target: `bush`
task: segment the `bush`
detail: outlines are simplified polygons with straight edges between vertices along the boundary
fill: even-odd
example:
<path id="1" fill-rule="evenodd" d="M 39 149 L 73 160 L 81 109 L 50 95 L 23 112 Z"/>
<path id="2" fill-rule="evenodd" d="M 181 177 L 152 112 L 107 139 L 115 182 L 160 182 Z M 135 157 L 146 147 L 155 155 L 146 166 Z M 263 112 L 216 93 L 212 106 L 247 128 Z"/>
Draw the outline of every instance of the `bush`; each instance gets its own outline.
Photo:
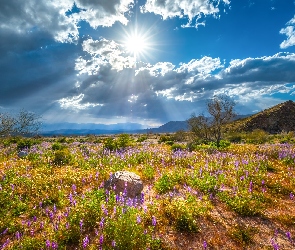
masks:
<path id="1" fill-rule="evenodd" d="M 256 129 L 251 132 L 252 133 L 247 134 L 245 140 L 246 138 L 246 142 L 256 144 L 262 144 L 266 142 L 267 142 L 268 138 L 268 133 L 263 130 L 257 129 Z"/>
<path id="2" fill-rule="evenodd" d="M 161 135 L 158 141 L 158 143 L 160 143 L 165 142 L 163 143 L 170 141 L 172 141 L 173 143 L 174 139 L 172 136 L 168 135 Z"/>
<path id="3" fill-rule="evenodd" d="M 17 148 L 18 150 L 22 150 L 27 148 L 28 149 L 32 147 L 33 145 L 40 144 L 40 141 L 35 139 L 29 139 L 23 138 L 25 139 L 21 139 L 17 141 Z"/>
<path id="4" fill-rule="evenodd" d="M 137 139 L 137 142 L 142 142 L 148 139 L 149 138 L 145 135 L 141 136 Z"/>
<path id="5" fill-rule="evenodd" d="M 181 144 L 174 144 L 171 146 L 171 150 L 175 151 L 179 150 L 183 150 L 186 149 L 186 146 Z"/>
<path id="6" fill-rule="evenodd" d="M 55 151 L 54 156 L 53 163 L 56 165 L 65 165 L 70 163 L 72 159 L 72 155 L 71 155 L 69 150 L 66 148 L 63 149 Z"/>
<path id="7" fill-rule="evenodd" d="M 58 142 L 54 143 L 52 146 L 52 150 L 57 151 L 55 150 L 60 150 L 66 147 Z"/>
<path id="8" fill-rule="evenodd" d="M 103 148 L 107 150 L 113 151 L 118 149 L 118 146 L 116 140 L 114 138 L 110 137 L 111 138 L 107 138 L 104 142 Z"/>

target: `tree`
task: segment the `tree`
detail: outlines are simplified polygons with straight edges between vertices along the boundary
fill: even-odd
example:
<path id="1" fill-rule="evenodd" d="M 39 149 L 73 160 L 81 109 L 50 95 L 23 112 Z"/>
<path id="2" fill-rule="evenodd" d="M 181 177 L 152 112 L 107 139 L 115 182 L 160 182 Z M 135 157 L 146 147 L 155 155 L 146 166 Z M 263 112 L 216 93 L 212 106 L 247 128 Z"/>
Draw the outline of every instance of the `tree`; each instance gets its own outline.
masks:
<path id="1" fill-rule="evenodd" d="M 214 96 L 207 104 L 207 108 L 208 112 L 212 117 L 212 121 L 211 128 L 212 134 L 215 139 L 218 148 L 220 146 L 220 142 L 222 133 L 222 127 L 236 116 L 236 114 L 234 110 L 235 102 L 232 100 L 226 95 L 221 95 L 217 96 Z"/>
<path id="2" fill-rule="evenodd" d="M 222 127 L 236 116 L 236 114 L 234 110 L 235 102 L 231 100 L 228 96 L 224 95 L 213 96 L 213 98 L 207 102 L 207 111 L 211 117 L 205 117 L 204 114 L 197 116 L 194 114 L 192 114 L 191 118 L 187 120 L 190 130 L 196 137 L 201 138 L 207 140 L 214 140 L 219 148 L 222 134 Z"/>
<path id="3" fill-rule="evenodd" d="M 20 110 L 18 114 L 14 116 L 10 114 L 4 113 L 0 113 L 0 136 L 2 136 L 6 137 L 12 135 L 17 135 L 30 136 L 36 134 L 39 130 L 41 125 L 40 118 L 39 116 L 33 113 L 24 110 Z"/>
<path id="4" fill-rule="evenodd" d="M 208 141 L 209 140 L 211 139 L 211 135 L 210 128 L 211 125 L 208 117 L 205 117 L 204 114 L 197 116 L 196 116 L 194 112 L 191 116 L 191 118 L 187 120 L 188 126 L 189 126 L 189 130 L 193 133 L 193 136 L 197 138 L 201 138 Z"/>

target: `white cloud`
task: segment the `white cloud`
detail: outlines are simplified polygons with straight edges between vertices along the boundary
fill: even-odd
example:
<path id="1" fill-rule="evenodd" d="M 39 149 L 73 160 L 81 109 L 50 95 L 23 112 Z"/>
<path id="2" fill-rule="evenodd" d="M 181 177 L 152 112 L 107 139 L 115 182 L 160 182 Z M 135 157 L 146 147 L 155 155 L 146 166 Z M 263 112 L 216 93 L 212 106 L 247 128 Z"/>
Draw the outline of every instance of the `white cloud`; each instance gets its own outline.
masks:
<path id="1" fill-rule="evenodd" d="M 88 75 L 92 75 L 97 74 L 100 68 L 107 65 L 118 71 L 122 70 L 125 68 L 132 68 L 135 63 L 134 57 L 126 56 L 125 52 L 122 49 L 121 45 L 112 40 L 108 40 L 104 38 L 99 39 L 101 40 L 95 40 L 91 39 L 85 40 L 82 44 L 83 51 L 87 52 L 92 58 L 88 60 L 80 56 L 76 61 L 76 65 L 75 69 L 81 73 L 79 74 L 87 73 Z"/>
<path id="2" fill-rule="evenodd" d="M 196 59 L 191 60 L 188 64 L 182 63 L 179 69 L 177 69 L 177 72 L 181 73 L 184 72 L 191 72 L 201 76 L 205 76 L 217 69 L 223 68 L 224 67 L 221 63 L 219 58 L 213 58 L 205 56 L 205 57 L 202 58 L 198 60 Z"/>
<path id="3" fill-rule="evenodd" d="M 35 29 L 45 31 L 51 34 L 56 41 L 61 42 L 73 42 L 77 41 L 78 37 L 77 19 L 71 15 L 67 17 L 65 13 L 73 6 L 73 1 L 69 0 L 55 1 L 34 0 L 26 1 L 11 0 L 9 1 L 1 1 L 0 6 L 0 29 L 6 30 L 4 29 L 12 30 L 19 33 L 30 33 Z"/>
<path id="4" fill-rule="evenodd" d="M 280 30 L 280 34 L 285 34 L 287 37 L 287 39 L 283 41 L 280 45 L 280 48 L 285 49 L 291 46 L 294 46 L 295 44 L 295 15 L 291 20 L 286 23 L 287 27 Z"/>
<path id="5" fill-rule="evenodd" d="M 188 18 L 188 24 L 182 27 L 188 27 L 193 26 L 198 27 L 198 25 L 204 25 L 204 23 L 198 21 L 202 15 L 217 15 L 221 1 L 203 0 L 147 0 L 146 4 L 140 8 L 143 13 L 147 12 L 154 13 L 161 16 L 165 19 L 177 17 L 182 18 Z M 230 4 L 229 0 L 223 0 L 222 2 L 227 5 Z M 193 19 L 196 18 L 195 25 L 193 25 Z"/>
<path id="6" fill-rule="evenodd" d="M 63 98 L 57 101 L 60 105 L 61 108 L 64 109 L 82 110 L 92 107 L 101 106 L 103 106 L 103 104 L 93 103 L 88 103 L 90 102 L 84 103 L 80 103 L 83 101 L 84 95 L 85 94 L 79 94 L 79 95 L 71 97 L 72 98 Z"/>
<path id="7" fill-rule="evenodd" d="M 110 0 L 106 1 L 98 0 L 56 0 L 52 1 L 44 0 L 25 0 L 27 1 L 12 0 L 8 1 L 0 1 L 0 29 L 12 31 L 25 34 L 38 30 L 49 33 L 58 42 L 77 42 L 79 35 L 78 26 L 78 22 L 83 20 L 89 23 L 91 27 L 96 28 L 99 26 L 111 26 L 118 21 L 125 25 L 127 24 L 128 20 L 124 15 L 129 12 L 134 0 Z M 78 13 L 68 14 L 75 2 L 77 7 L 82 10 Z"/>
<path id="8" fill-rule="evenodd" d="M 87 21 L 90 25 L 92 27 L 96 29 L 99 26 L 104 26 L 109 27 L 113 25 L 116 21 L 120 22 L 125 25 L 128 23 L 128 19 L 125 17 L 125 13 L 128 13 L 132 7 L 134 2 L 133 0 L 106 0 L 108 1 L 102 0 L 75 0 L 77 6 L 82 9 L 87 9 L 79 13 L 80 19 Z"/>

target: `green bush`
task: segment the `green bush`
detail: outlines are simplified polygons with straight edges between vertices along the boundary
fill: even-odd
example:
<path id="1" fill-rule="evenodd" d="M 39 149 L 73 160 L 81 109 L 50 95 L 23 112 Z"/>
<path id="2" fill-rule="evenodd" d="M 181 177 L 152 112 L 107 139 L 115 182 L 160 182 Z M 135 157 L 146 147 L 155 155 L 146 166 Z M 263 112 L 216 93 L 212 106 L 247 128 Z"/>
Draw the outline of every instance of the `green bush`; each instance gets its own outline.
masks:
<path id="1" fill-rule="evenodd" d="M 58 150 L 54 152 L 54 156 L 53 163 L 56 165 L 65 165 L 70 163 L 72 159 L 72 156 L 70 152 L 67 148 L 63 148 L 65 149 Z"/>
<path id="2" fill-rule="evenodd" d="M 171 150 L 175 151 L 179 150 L 183 150 L 186 149 L 186 146 L 181 144 L 174 144 L 171 146 Z"/>
<path id="3" fill-rule="evenodd" d="M 22 150 L 26 148 L 28 149 L 32 147 L 33 145 L 40 144 L 40 141 L 35 139 L 30 139 L 24 138 L 17 141 L 17 148 L 18 150 Z"/>
<path id="4" fill-rule="evenodd" d="M 149 138 L 145 135 L 141 136 L 137 139 L 137 142 L 142 142 L 148 139 Z"/>
<path id="5" fill-rule="evenodd" d="M 53 144 L 52 143 L 52 148 L 51 146 L 52 150 L 57 151 L 55 150 L 60 150 L 64 148 L 65 148 L 65 146 L 58 142 L 57 142 Z"/>
<path id="6" fill-rule="evenodd" d="M 165 142 L 163 143 L 170 141 L 172 141 L 173 143 L 174 139 L 172 136 L 168 135 L 161 135 L 158 141 L 158 143 L 162 143 Z"/>

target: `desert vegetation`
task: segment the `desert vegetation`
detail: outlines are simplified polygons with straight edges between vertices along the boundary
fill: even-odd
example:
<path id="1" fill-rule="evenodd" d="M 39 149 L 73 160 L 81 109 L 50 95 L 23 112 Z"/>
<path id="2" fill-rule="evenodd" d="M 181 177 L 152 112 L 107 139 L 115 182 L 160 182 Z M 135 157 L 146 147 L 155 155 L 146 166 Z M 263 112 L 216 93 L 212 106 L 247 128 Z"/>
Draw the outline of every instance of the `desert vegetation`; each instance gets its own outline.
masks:
<path id="1" fill-rule="evenodd" d="M 189 133 L 182 131 L 175 134 L 165 134 L 102 136 L 76 137 L 36 138 L 10 137 L 2 138 L 0 145 L 0 249 L 295 249 L 295 220 L 295 177 L 295 154 L 294 135 L 290 133 L 272 135 L 258 131 L 252 133 L 225 133 L 218 146 L 212 142 L 191 142 Z M 119 170 L 127 170 L 138 174 L 143 181 L 144 187 L 141 197 L 133 199 L 104 190 L 103 185 L 110 175 Z"/>

